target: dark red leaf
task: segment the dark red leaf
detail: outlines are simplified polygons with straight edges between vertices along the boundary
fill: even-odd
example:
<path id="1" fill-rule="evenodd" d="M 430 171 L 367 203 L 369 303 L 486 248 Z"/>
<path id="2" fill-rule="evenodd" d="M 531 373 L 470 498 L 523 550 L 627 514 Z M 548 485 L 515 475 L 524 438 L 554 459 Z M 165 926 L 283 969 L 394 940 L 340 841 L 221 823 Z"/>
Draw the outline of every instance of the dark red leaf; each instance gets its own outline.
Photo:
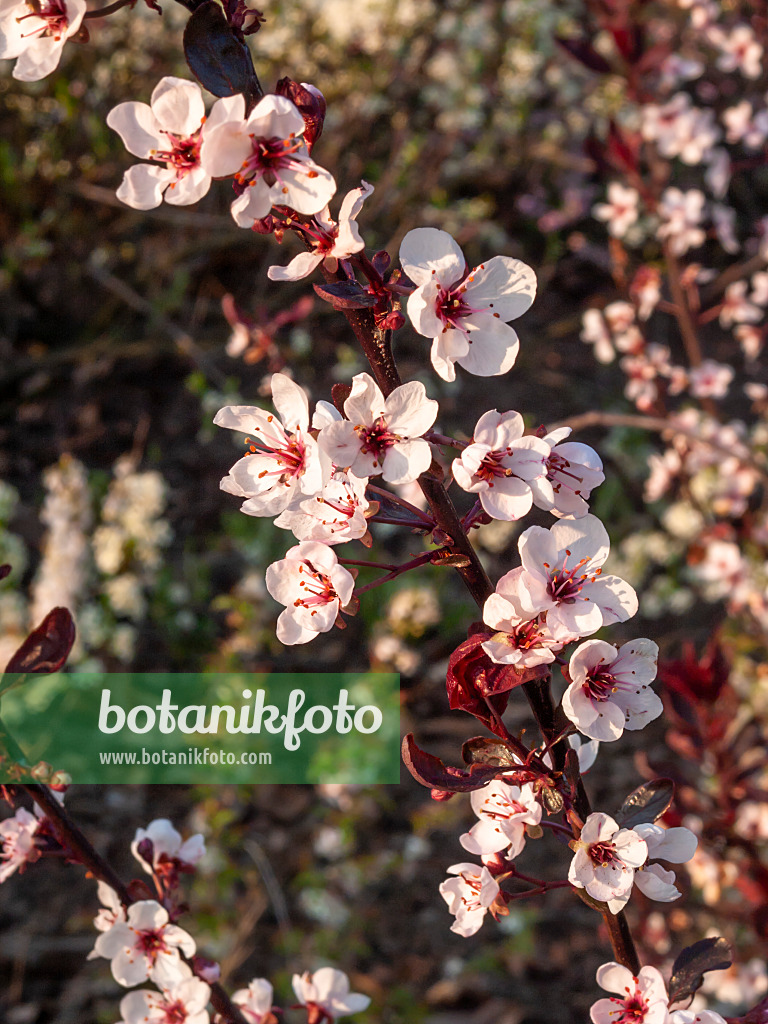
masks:
<path id="1" fill-rule="evenodd" d="M 744 1015 L 744 1016 L 736 1018 L 729 1018 L 729 1024 L 768 1024 L 768 996 Z"/>
<path id="2" fill-rule="evenodd" d="M 364 291 L 356 281 L 338 281 L 324 284 L 314 284 L 314 288 L 319 297 L 330 303 L 336 309 L 358 309 L 372 307 L 378 302 L 376 296 Z"/>
<path id="3" fill-rule="evenodd" d="M 11 566 L 8 564 L 0 565 L 0 580 L 4 579 L 10 574 L 11 570 Z"/>
<path id="4" fill-rule="evenodd" d="M 668 808 L 674 797 L 675 786 L 673 780 L 666 778 L 653 780 L 642 785 L 632 792 L 624 801 L 620 809 L 614 816 L 617 823 L 625 828 L 632 828 L 638 824 L 655 822 Z"/>
<path id="5" fill-rule="evenodd" d="M 326 112 L 326 101 L 318 89 L 310 88 L 285 76 L 277 82 L 276 93 L 286 97 L 294 103 L 301 113 L 305 123 L 304 137 L 309 153 L 322 133 L 324 120 Z"/>
<path id="6" fill-rule="evenodd" d="M 727 940 L 722 937 L 713 937 L 701 940 L 684 949 L 675 960 L 668 988 L 670 1004 L 688 999 L 696 992 L 703 982 L 703 976 L 707 971 L 728 969 L 733 961 L 732 950 Z"/>
<path id="7" fill-rule="evenodd" d="M 205 0 L 190 16 L 183 34 L 183 44 L 186 61 L 192 73 L 205 88 L 214 95 L 220 97 L 244 94 L 247 108 L 253 99 L 258 97 L 261 93 L 248 48 L 229 24 L 220 5 L 213 0 Z"/>
<path id="8" fill-rule="evenodd" d="M 447 766 L 438 758 L 420 749 L 417 745 L 412 734 L 407 734 L 403 741 L 402 755 L 405 765 L 416 780 L 427 788 L 452 792 L 467 792 L 480 789 L 499 773 L 499 766 L 475 764 L 466 769 Z"/>
<path id="9" fill-rule="evenodd" d="M 52 610 L 38 627 L 31 633 L 12 657 L 6 668 L 6 673 L 50 673 L 59 670 L 64 664 L 74 643 L 75 637 L 75 626 L 69 609 L 59 607 Z"/>

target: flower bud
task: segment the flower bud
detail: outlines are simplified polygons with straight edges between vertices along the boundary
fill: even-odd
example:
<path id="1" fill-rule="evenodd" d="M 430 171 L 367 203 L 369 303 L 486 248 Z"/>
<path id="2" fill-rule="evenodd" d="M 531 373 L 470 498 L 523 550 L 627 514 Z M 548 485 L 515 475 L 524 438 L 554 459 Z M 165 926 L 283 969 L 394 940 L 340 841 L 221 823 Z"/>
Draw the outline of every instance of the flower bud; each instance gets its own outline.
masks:
<path id="1" fill-rule="evenodd" d="M 304 139 L 310 154 L 315 143 L 321 135 L 326 111 L 326 103 L 322 94 L 315 86 L 305 83 L 298 83 L 287 77 L 277 82 L 276 93 L 286 97 L 294 103 L 304 119 L 305 125 Z"/>

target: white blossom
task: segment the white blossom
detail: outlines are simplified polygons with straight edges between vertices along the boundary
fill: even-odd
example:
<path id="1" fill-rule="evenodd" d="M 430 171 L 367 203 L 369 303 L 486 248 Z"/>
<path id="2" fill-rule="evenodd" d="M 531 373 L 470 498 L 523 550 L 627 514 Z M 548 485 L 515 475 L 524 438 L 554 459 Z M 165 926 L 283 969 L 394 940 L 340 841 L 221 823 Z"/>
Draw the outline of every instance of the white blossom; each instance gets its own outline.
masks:
<path id="1" fill-rule="evenodd" d="M 349 980 L 345 972 L 329 967 L 323 967 L 312 974 L 305 972 L 301 975 L 293 975 L 292 983 L 294 992 L 298 1001 L 310 1010 L 315 1008 L 323 1015 L 315 1017 L 315 1024 L 321 1019 L 332 1021 L 339 1017 L 363 1011 L 370 1005 L 370 998 L 362 994 L 351 992 Z"/>
<path id="2" fill-rule="evenodd" d="M 113 977 L 120 984 L 130 987 L 150 979 L 158 985 L 168 987 L 190 976 L 191 972 L 181 956 L 191 957 L 196 951 L 195 941 L 186 931 L 170 923 L 167 910 L 154 900 L 143 900 L 132 904 L 128 909 L 125 921 L 117 920 L 112 927 L 97 938 L 94 949 L 96 955 L 110 959 Z"/>
<path id="3" fill-rule="evenodd" d="M 354 580 L 351 574 L 339 564 L 337 556 L 329 546 L 315 541 L 305 541 L 289 549 L 284 558 L 268 567 L 266 573 L 266 586 L 271 596 L 286 607 L 279 617 L 277 624 L 277 638 L 285 645 L 303 644 L 310 641 L 319 633 L 332 630 L 340 609 L 348 604 L 354 590 Z"/>
<path id="4" fill-rule="evenodd" d="M 447 870 L 449 874 L 456 876 L 441 883 L 439 890 L 450 911 L 456 918 L 451 927 L 451 931 L 464 937 L 469 937 L 477 932 L 482 925 L 485 915 L 498 896 L 500 891 L 498 884 L 485 866 L 469 862 L 463 862 L 450 866 Z"/>
<path id="5" fill-rule="evenodd" d="M 535 296 L 536 280 L 533 270 L 523 262 L 500 255 L 468 272 L 462 251 L 449 233 L 433 228 L 418 228 L 407 233 L 400 247 L 400 260 L 405 272 L 417 287 L 408 299 L 407 312 L 416 332 L 432 340 L 431 359 L 436 372 L 446 381 L 455 380 L 455 362 L 471 373 L 482 376 L 500 375 L 507 372 L 515 362 L 519 347 L 518 337 L 507 321 L 515 319 L 528 310 Z"/>
<path id="6" fill-rule="evenodd" d="M 592 209 L 594 216 L 599 220 L 606 222 L 608 231 L 613 237 L 622 238 L 626 235 L 627 231 L 638 219 L 638 204 L 640 196 L 636 189 L 627 187 L 615 181 L 608 184 L 607 195 L 608 201 L 604 203 L 597 203 Z"/>
<path id="7" fill-rule="evenodd" d="M 566 716 L 588 737 L 602 741 L 610 741 L 619 739 L 625 729 L 639 730 L 662 713 L 663 706 L 659 698 L 650 688 L 650 683 L 656 678 L 657 645 L 648 639 L 638 639 L 625 644 L 619 650 L 602 640 L 589 640 L 579 646 L 571 657 L 569 665 L 570 684 L 563 697 L 562 704 Z"/>
<path id="8" fill-rule="evenodd" d="M 673 863 L 684 863 L 692 859 L 697 849 L 698 839 L 692 831 L 684 827 L 678 827 L 667 829 L 652 823 L 634 825 L 634 831 L 645 840 L 648 850 L 648 858 L 645 864 L 636 871 L 634 882 L 637 886 L 648 898 L 663 902 L 670 902 L 679 898 L 681 894 L 674 884 L 676 874 L 652 862 L 660 859 Z"/>
<path id="9" fill-rule="evenodd" d="M 571 428 L 565 427 L 554 430 L 541 439 L 551 448 L 546 460 L 546 480 L 536 479 L 532 484 L 533 500 L 537 507 L 545 509 L 558 517 L 567 516 L 580 519 L 589 512 L 588 500 L 592 490 L 601 484 L 605 478 L 602 462 L 596 451 L 589 446 L 579 442 L 565 441 L 571 435 Z"/>
<path id="10" fill-rule="evenodd" d="M 470 794 L 472 809 L 480 820 L 469 831 L 460 837 L 460 843 L 468 852 L 483 856 L 504 851 L 506 856 L 511 859 L 519 855 L 525 844 L 525 824 L 538 825 L 541 819 L 542 808 L 535 795 L 532 785 L 528 783 L 522 786 L 511 785 L 502 779 L 494 779 L 485 787 Z"/>
<path id="11" fill-rule="evenodd" d="M 247 433 L 246 442 L 251 452 L 238 461 L 220 485 L 223 490 L 246 499 L 240 509 L 248 515 L 269 516 L 278 514 L 288 507 L 294 499 L 319 493 L 331 473 L 330 463 L 322 458 L 316 442 L 309 432 L 309 408 L 306 393 L 285 374 L 275 373 L 271 379 L 272 398 L 278 417 L 258 407 L 230 406 L 221 409 L 214 418 L 214 424 Z"/>
<path id="12" fill-rule="evenodd" d="M 290 530 L 299 541 L 314 540 L 330 545 L 343 543 L 364 537 L 368 529 L 366 514 L 369 504 L 365 496 L 367 478 L 361 479 L 348 472 L 337 470 L 319 494 L 296 501 L 275 519 L 275 526 Z"/>
<path id="13" fill-rule="evenodd" d="M 648 856 L 648 849 L 644 840 L 632 829 L 621 828 L 611 817 L 603 813 L 593 813 L 588 816 L 578 840 L 573 840 L 570 845 L 576 851 L 568 871 L 568 879 L 573 886 L 583 889 L 596 900 L 606 902 L 611 913 L 617 914 L 628 901 L 634 880 L 635 870 L 643 865 Z"/>
<path id="14" fill-rule="evenodd" d="M 642 967 L 635 978 L 629 969 L 615 962 L 602 965 L 597 972 L 597 982 L 600 987 L 616 995 L 600 1000 L 591 1007 L 590 1018 L 593 1024 L 620 1024 L 623 1020 L 635 1024 L 668 1024 L 668 997 L 663 979 L 658 969 L 648 966 Z"/>
<path id="15" fill-rule="evenodd" d="M 204 134 L 201 150 L 201 164 L 212 178 L 234 176 L 239 193 L 231 207 L 232 216 L 240 227 L 251 227 L 254 221 L 265 217 L 273 206 L 287 206 L 300 213 L 308 215 L 318 214 L 326 207 L 336 188 L 333 176 L 309 157 L 303 137 L 305 122 L 296 105 L 284 96 L 266 95 L 255 107 L 246 120 L 243 96 L 234 97 L 222 120 Z"/>
<path id="16" fill-rule="evenodd" d="M 150 874 L 154 872 L 162 873 L 169 867 L 177 867 L 183 870 L 193 867 L 205 855 L 205 844 L 202 834 L 197 834 L 183 842 L 180 834 L 168 819 L 155 819 L 144 829 L 139 827 L 131 844 L 131 851 L 146 872 Z M 147 841 L 152 844 L 152 862 L 148 863 L 140 852 L 140 845 Z"/>
<path id="17" fill-rule="evenodd" d="M 549 443 L 533 435 L 524 436 L 524 423 L 521 414 L 512 411 L 501 414 L 494 410 L 482 414 L 475 427 L 472 442 L 452 464 L 453 476 L 460 487 L 466 491 L 477 494 L 485 512 L 493 518 L 504 520 L 516 520 L 529 513 L 533 500 L 531 482 L 535 480 L 551 494 L 551 487 L 544 482 L 545 460 L 551 455 Z"/>
<path id="18" fill-rule="evenodd" d="M 206 120 L 202 91 L 196 83 L 169 76 L 163 78 L 154 89 L 149 104 L 131 101 L 122 103 L 111 110 L 107 117 L 107 124 L 119 134 L 127 150 L 133 155 L 152 162 L 135 165 L 126 172 L 116 195 L 119 199 L 136 210 L 155 209 L 164 200 L 173 205 L 188 205 L 196 202 L 208 192 L 212 178 L 201 165 L 200 152 L 203 136 L 223 120 L 239 97 L 219 99 Z"/>
<path id="19" fill-rule="evenodd" d="M 287 266 L 271 266 L 268 271 L 268 279 L 278 281 L 296 281 L 306 277 L 325 260 L 328 267 L 335 269 L 337 259 L 345 259 L 365 248 L 356 221 L 365 200 L 374 190 L 373 186 L 363 181 L 362 186 L 349 192 L 342 202 L 337 223 L 332 220 L 327 206 L 315 216 L 312 226 L 301 225 L 303 237 L 312 245 L 312 249 L 301 253 L 294 257 Z"/>
<path id="20" fill-rule="evenodd" d="M 26 82 L 38 81 L 50 74 L 58 67 L 65 42 L 79 32 L 86 9 L 86 0 L 36 0 L 34 5 L 26 0 L 0 0 L 0 59 L 11 59 L 18 58 L 13 71 L 13 78 Z"/>
<path id="21" fill-rule="evenodd" d="M 162 992 L 147 990 L 137 990 L 130 993 L 121 1000 L 120 1009 L 122 1020 L 117 1024 L 181 1024 L 209 1024 L 210 1017 L 206 1007 L 210 998 L 210 988 L 206 983 L 195 977 L 189 977 L 178 981 L 164 988 Z"/>
<path id="22" fill-rule="evenodd" d="M 248 988 L 237 990 L 232 997 L 233 1003 L 239 1007 L 248 1024 L 260 1024 L 271 1015 L 273 999 L 273 988 L 270 982 L 262 978 L 257 978 L 250 982 Z"/>
<path id="23" fill-rule="evenodd" d="M 35 836 L 41 820 L 24 808 L 18 808 L 13 816 L 0 822 L 0 883 L 6 881 L 14 872 L 39 859 L 40 852 L 35 843 Z"/>
<path id="24" fill-rule="evenodd" d="M 430 467 L 432 457 L 430 445 L 420 436 L 434 424 L 439 403 L 426 397 L 424 385 L 417 381 L 412 381 L 395 388 L 386 399 L 377 384 L 369 374 L 361 373 L 353 376 L 351 393 L 344 403 L 345 419 L 331 422 L 321 430 L 317 442 L 337 468 L 345 468 L 359 478 L 382 474 L 384 480 L 393 484 L 410 483 Z"/>

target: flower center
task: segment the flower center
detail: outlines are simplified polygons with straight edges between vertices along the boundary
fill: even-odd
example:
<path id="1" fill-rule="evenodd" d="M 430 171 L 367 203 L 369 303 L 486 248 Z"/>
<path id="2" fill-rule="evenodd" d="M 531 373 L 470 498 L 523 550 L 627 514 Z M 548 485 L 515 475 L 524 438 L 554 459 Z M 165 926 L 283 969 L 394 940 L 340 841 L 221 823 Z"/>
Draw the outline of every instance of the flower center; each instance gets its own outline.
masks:
<path id="1" fill-rule="evenodd" d="M 187 1009 L 181 1000 L 177 1000 L 172 1003 L 167 1003 L 163 1006 L 157 1008 L 162 1010 L 164 1016 L 161 1020 L 163 1024 L 184 1024 L 188 1019 Z"/>
<path id="2" fill-rule="evenodd" d="M 157 930 L 148 930 L 136 932 L 136 948 L 153 963 L 161 952 L 167 951 L 167 947 L 164 939 L 162 928 Z"/>
<path id="3" fill-rule="evenodd" d="M 309 177 L 315 177 L 316 173 L 306 168 L 305 162 L 295 156 L 304 146 L 304 140 L 291 135 L 286 139 L 274 137 L 268 138 L 251 135 L 252 151 L 234 177 L 237 184 L 241 186 L 253 185 L 263 177 L 269 186 L 278 181 L 282 182 L 281 172 L 287 170 L 303 172 Z M 285 185 L 282 191 L 287 192 Z"/>
<path id="4" fill-rule="evenodd" d="M 614 1013 L 620 1014 L 612 1020 L 612 1024 L 641 1024 L 645 1021 L 648 1010 L 648 1004 L 640 992 L 636 979 L 635 981 L 635 992 L 624 1000 L 616 999 L 610 999 L 621 1008 L 611 1012 L 612 1019 Z"/>
<path id="5" fill-rule="evenodd" d="M 514 451 L 510 446 L 504 449 L 490 451 L 483 459 L 476 471 L 475 476 L 479 479 L 488 483 L 489 487 L 493 487 L 495 478 L 502 477 L 506 478 L 514 475 L 512 469 L 505 467 L 502 460 L 511 456 Z"/>
<path id="6" fill-rule="evenodd" d="M 603 841 L 590 844 L 587 851 L 590 859 L 597 867 L 605 867 L 616 863 L 620 863 L 620 859 L 616 851 L 614 844 L 609 841 Z"/>
<path id="7" fill-rule="evenodd" d="M 201 129 L 192 135 L 185 137 L 173 135 L 169 132 L 162 132 L 168 136 L 170 149 L 164 150 L 154 150 L 150 152 L 150 158 L 158 162 L 165 163 L 169 168 L 176 171 L 177 181 L 200 165 Z"/>
<path id="8" fill-rule="evenodd" d="M 46 24 L 31 31 L 28 35 L 42 34 L 50 36 L 57 40 L 65 33 L 69 25 L 69 21 L 64 0 L 28 0 L 28 5 L 31 13 L 23 16 L 17 20 L 22 21 L 29 17 L 39 17 Z"/>
<path id="9" fill-rule="evenodd" d="M 571 462 L 556 452 L 552 451 L 545 463 L 547 468 L 547 476 L 552 484 L 554 493 L 559 493 L 564 484 L 577 495 L 581 492 L 572 485 L 569 480 L 561 479 L 564 477 L 570 478 L 574 483 L 578 485 L 582 484 L 583 479 L 571 471 Z"/>
<path id="10" fill-rule="evenodd" d="M 323 606 L 339 598 L 333 586 L 331 579 L 326 575 L 317 571 L 309 562 L 305 561 L 299 566 L 299 573 L 308 573 L 298 584 L 303 595 L 294 601 L 294 606 L 310 609 L 312 615 L 316 614 L 318 606 Z"/>
<path id="11" fill-rule="evenodd" d="M 567 567 L 568 560 L 571 556 L 571 551 L 566 548 L 562 566 L 553 570 L 549 564 L 543 563 L 548 573 L 547 593 L 551 598 L 559 603 L 573 604 L 577 599 L 586 600 L 588 598 L 578 598 L 585 583 L 592 582 L 602 573 L 601 567 L 590 572 L 581 571 L 589 562 L 590 558 L 582 558 L 572 568 Z"/>
<path id="12" fill-rule="evenodd" d="M 615 678 L 605 666 L 597 666 L 587 677 L 582 687 L 586 697 L 594 702 L 603 702 L 607 700 L 620 689 Z"/>
<path id="13" fill-rule="evenodd" d="M 299 432 L 294 435 L 286 438 L 286 445 L 282 448 L 270 448 L 258 439 L 246 437 L 245 442 L 249 449 L 248 454 L 258 454 L 274 459 L 277 467 L 273 470 L 263 470 L 258 476 L 259 480 L 271 476 L 278 476 L 285 485 L 289 486 L 293 478 L 302 475 L 306 468 L 306 446 Z"/>
<path id="14" fill-rule="evenodd" d="M 484 311 L 471 307 L 464 298 L 466 287 L 462 284 L 455 288 L 451 289 L 440 286 L 435 305 L 435 314 L 443 322 L 443 331 L 454 329 L 460 331 L 470 342 L 469 332 L 461 323 L 462 319 L 474 313 Z"/>
<path id="15" fill-rule="evenodd" d="M 362 453 L 374 455 L 374 466 L 379 465 L 388 449 L 392 447 L 400 438 L 389 430 L 384 418 L 380 417 L 371 425 L 357 425 L 355 430 L 360 440 Z"/>

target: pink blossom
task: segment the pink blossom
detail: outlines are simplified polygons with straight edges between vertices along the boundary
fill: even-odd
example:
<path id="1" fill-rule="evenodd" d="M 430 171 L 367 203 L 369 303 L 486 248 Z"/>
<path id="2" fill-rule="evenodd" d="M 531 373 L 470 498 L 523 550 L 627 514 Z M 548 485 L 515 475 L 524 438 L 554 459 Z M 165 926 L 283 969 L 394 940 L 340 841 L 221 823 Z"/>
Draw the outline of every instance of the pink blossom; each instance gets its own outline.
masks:
<path id="1" fill-rule="evenodd" d="M 449 909 L 456 919 L 451 927 L 451 931 L 464 937 L 469 937 L 477 932 L 482 925 L 486 913 L 499 895 L 500 890 L 498 884 L 485 866 L 469 862 L 463 862 L 450 866 L 447 870 L 450 875 L 456 876 L 441 883 L 439 890 Z"/>
<path id="2" fill-rule="evenodd" d="M 284 559 L 270 565 L 266 572 L 266 586 L 271 596 L 286 607 L 279 617 L 277 624 L 277 637 L 283 644 L 294 645 L 308 642 L 321 632 L 326 632 L 333 628 L 340 610 L 350 602 L 354 587 L 354 580 L 351 574 L 339 564 L 336 554 L 327 545 L 313 541 L 305 541 L 289 549 Z"/>
<path id="3" fill-rule="evenodd" d="M 254 221 L 264 218 L 273 206 L 287 206 L 302 214 L 315 215 L 326 207 L 336 188 L 333 176 L 309 157 L 304 139 L 305 121 L 295 104 L 284 96 L 266 95 L 256 106 L 246 120 L 244 98 L 236 95 L 226 112 L 226 116 L 204 134 L 200 157 L 203 168 L 213 178 L 234 176 L 238 194 L 231 207 L 232 216 L 240 227 L 251 227 Z"/>
<path id="4" fill-rule="evenodd" d="M 737 104 L 723 111 L 722 119 L 727 131 L 726 139 L 730 144 L 741 143 L 749 149 L 759 149 L 766 140 L 765 126 L 762 121 L 755 118 L 752 104 L 748 99 L 744 99 Z"/>
<path id="5" fill-rule="evenodd" d="M 698 398 L 712 397 L 721 398 L 726 395 L 735 372 L 731 366 L 708 359 L 698 366 L 691 368 L 689 372 L 690 390 L 691 395 Z"/>
<path id="6" fill-rule="evenodd" d="M 329 967 L 324 967 L 311 974 L 305 971 L 303 975 L 293 974 L 292 984 L 297 1000 L 310 1011 L 308 1015 L 309 1024 L 318 1024 L 323 1021 L 331 1022 L 337 1018 L 366 1010 L 370 1003 L 370 998 L 362 994 L 350 992 L 350 984 L 347 975 L 342 971 Z"/>
<path id="7" fill-rule="evenodd" d="M 667 1024 L 727 1024 L 727 1020 L 718 1013 L 710 1010 L 688 1010 L 679 1010 L 671 1012 L 668 1017 Z"/>
<path id="8" fill-rule="evenodd" d="M 35 835 L 40 824 L 40 819 L 23 808 L 18 808 L 13 816 L 0 822 L 0 883 L 4 882 L 17 870 L 23 870 L 27 863 L 32 863 L 39 859 L 40 852 L 35 843 Z"/>
<path id="9" fill-rule="evenodd" d="M 597 982 L 601 988 L 618 996 L 600 1000 L 592 1006 L 590 1013 L 591 1024 L 667 1024 L 668 1014 L 668 997 L 662 976 L 656 968 L 647 966 L 641 968 L 636 978 L 629 969 L 615 962 L 602 965 L 597 972 Z"/>
<path id="10" fill-rule="evenodd" d="M 246 499 L 240 509 L 247 514 L 257 516 L 270 516 L 278 514 L 288 507 L 293 500 L 319 493 L 331 473 L 330 463 L 322 458 L 316 442 L 309 432 L 309 409 L 307 397 L 303 390 L 285 374 L 275 373 L 271 379 L 272 398 L 279 417 L 260 408 L 247 406 L 228 406 L 218 412 L 213 421 L 216 425 L 247 433 L 246 442 L 251 452 L 236 463 L 220 485 L 223 490 Z"/>
<path id="11" fill-rule="evenodd" d="M 746 294 L 748 286 L 747 281 L 741 280 L 730 284 L 726 289 L 721 306 L 719 316 L 719 322 L 722 327 L 729 328 L 735 323 L 757 323 L 763 320 L 765 313 L 751 296 L 748 300 Z M 720 364 L 712 363 L 716 367 Z"/>
<path id="12" fill-rule="evenodd" d="M 566 716 L 588 737 L 602 741 L 610 741 L 619 739 L 625 729 L 639 730 L 662 713 L 663 705 L 658 697 L 650 688 L 650 683 L 656 678 L 657 645 L 648 639 L 638 639 L 622 646 L 619 650 L 602 640 L 589 640 L 579 646 L 571 657 L 568 670 L 571 682 L 563 697 L 562 704 Z"/>
<path id="13" fill-rule="evenodd" d="M 525 844 L 525 824 L 538 825 L 542 814 L 541 804 L 537 801 L 531 783 L 520 786 L 511 785 L 502 779 L 495 779 L 481 790 L 474 791 L 471 796 L 472 809 L 480 820 L 469 831 L 460 837 L 460 843 L 468 852 L 483 856 L 504 851 L 506 857 L 511 859 L 519 855 Z"/>
<path id="14" fill-rule="evenodd" d="M 24 0 L 0 0 L 0 59 L 11 59 L 18 58 L 12 76 L 19 81 L 31 82 L 43 79 L 58 67 L 65 41 L 79 33 L 86 8 L 86 0 L 39 0 L 33 5 Z"/>
<path id="15" fill-rule="evenodd" d="M 365 496 L 367 479 L 361 479 L 350 473 L 339 470 L 335 472 L 319 494 L 296 501 L 275 519 L 275 525 L 281 528 L 291 530 L 298 541 L 311 540 L 334 545 L 365 537 L 368 529 L 366 514 L 369 504 Z"/>
<path id="16" fill-rule="evenodd" d="M 143 900 L 129 906 L 125 921 L 117 920 L 112 927 L 97 938 L 94 949 L 96 955 L 110 959 L 113 977 L 120 984 L 130 988 L 149 979 L 161 986 L 172 986 L 192 973 L 180 955 L 188 957 L 194 955 L 196 947 L 194 939 L 183 929 L 170 923 L 167 910 L 154 900 Z"/>
<path id="17" fill-rule="evenodd" d="M 554 430 L 541 439 L 551 448 L 546 460 L 546 480 L 536 479 L 532 484 L 533 500 L 536 505 L 558 517 L 567 516 L 579 519 L 589 512 L 588 500 L 592 490 L 601 484 L 605 479 L 601 460 L 595 450 L 585 444 L 564 440 L 571 435 L 571 428 L 565 427 Z"/>
<path id="18" fill-rule="evenodd" d="M 519 579 L 519 599 L 522 612 L 533 616 L 546 611 L 546 622 L 553 639 L 567 642 L 576 637 L 588 635 L 604 625 L 625 621 L 636 613 L 638 605 L 636 593 L 626 582 L 615 576 L 602 576 L 602 566 L 609 553 L 609 540 L 604 525 L 592 514 L 577 520 L 560 520 L 548 530 L 537 526 L 531 527 L 522 534 L 518 544 L 524 572 Z"/>
<path id="19" fill-rule="evenodd" d="M 571 848 L 576 850 L 569 869 L 568 879 L 573 886 L 583 889 L 596 900 L 606 902 L 611 913 L 617 914 L 628 901 L 634 880 L 635 870 L 643 865 L 648 855 L 648 849 L 644 840 L 634 830 L 621 828 L 611 817 L 603 813 L 592 813 L 586 820 L 579 839 L 571 842 Z"/>
<path id="20" fill-rule="evenodd" d="M 238 990 L 232 995 L 232 1000 L 240 1009 L 248 1024 L 261 1024 L 271 1017 L 273 997 L 273 988 L 269 981 L 262 978 L 258 978 L 251 981 L 248 988 Z"/>
<path id="21" fill-rule="evenodd" d="M 752 28 L 746 24 L 739 24 L 728 33 L 718 27 L 709 31 L 709 38 L 721 51 L 716 63 L 720 70 L 726 72 L 738 71 L 748 79 L 758 79 L 762 73 L 763 47 L 758 40 Z"/>
<path id="22" fill-rule="evenodd" d="M 164 200 L 173 205 L 188 205 L 196 202 L 208 192 L 212 178 L 201 165 L 200 154 L 203 135 L 223 120 L 238 97 L 221 99 L 215 103 L 207 120 L 201 90 L 197 84 L 174 77 L 164 77 L 154 89 L 149 105 L 139 102 L 124 102 L 112 109 L 107 117 L 107 124 L 118 133 L 130 154 L 152 162 L 135 165 L 126 172 L 116 196 L 133 209 L 144 210 L 156 208 Z"/>
<path id="23" fill-rule="evenodd" d="M 554 662 L 556 651 L 562 650 L 563 642 L 554 639 L 548 629 L 544 615 L 531 616 L 522 609 L 526 596 L 522 591 L 524 571 L 522 567 L 517 567 L 499 579 L 494 593 L 487 599 L 483 608 L 483 621 L 497 631 L 492 639 L 482 644 L 483 650 L 495 663 L 513 665 L 521 669 Z"/>
<path id="24" fill-rule="evenodd" d="M 609 234 L 617 238 L 624 238 L 629 228 L 638 220 L 638 210 L 639 194 L 636 189 L 626 187 L 616 181 L 609 183 L 607 192 L 608 202 L 596 204 L 591 211 L 598 220 L 607 222 Z"/>
<path id="25" fill-rule="evenodd" d="M 312 247 L 310 251 L 303 252 L 294 257 L 287 266 L 271 266 L 268 271 L 268 279 L 279 281 L 295 281 L 306 277 L 325 260 L 328 268 L 336 270 L 337 259 L 344 259 L 365 248 L 356 221 L 365 200 L 374 190 L 373 186 L 363 181 L 362 186 L 349 192 L 341 203 L 338 223 L 331 220 L 329 206 L 314 216 L 312 226 L 300 225 L 300 229 L 305 239 Z"/>
<path id="26" fill-rule="evenodd" d="M 457 483 L 466 491 L 477 494 L 485 512 L 493 518 L 507 521 L 519 519 L 530 511 L 533 502 L 532 481 L 538 480 L 539 485 L 544 484 L 545 461 L 551 454 L 549 444 L 535 436 L 524 436 L 524 421 L 518 412 L 499 413 L 493 410 L 483 414 L 476 424 L 472 442 L 452 464 L 452 472 Z M 551 495 L 551 486 L 546 486 L 547 493 Z"/>
<path id="27" fill-rule="evenodd" d="M 430 467 L 432 456 L 429 444 L 420 436 L 432 426 L 438 413 L 438 403 L 426 397 L 424 385 L 417 381 L 411 381 L 394 389 L 386 399 L 370 374 L 361 373 L 353 376 L 351 393 L 344 403 L 345 420 L 334 420 L 321 430 L 318 441 L 321 448 L 338 468 L 344 468 L 362 479 L 381 473 L 385 481 L 394 484 L 410 483 Z"/>
<path id="28" fill-rule="evenodd" d="M 432 339 L 431 359 L 436 372 L 446 381 L 455 380 L 455 362 L 471 373 L 482 376 L 500 375 L 507 372 L 515 362 L 519 347 L 518 337 L 507 322 L 522 315 L 532 304 L 537 289 L 534 271 L 522 261 L 499 255 L 468 272 L 462 251 L 449 233 L 433 228 L 420 228 L 408 232 L 401 245 L 400 258 L 404 271 L 417 287 L 409 297 L 407 307 L 409 317 L 417 333 Z"/>
<path id="29" fill-rule="evenodd" d="M 147 873 L 165 875 L 171 872 L 190 871 L 205 854 L 205 844 L 202 834 L 197 834 L 183 842 L 180 834 L 168 819 L 155 819 L 144 829 L 139 827 L 131 844 L 131 851 Z M 151 843 L 151 862 L 148 862 L 143 854 Z"/>
<path id="30" fill-rule="evenodd" d="M 190 977 L 176 982 L 164 988 L 162 992 L 147 990 L 139 990 L 131 992 L 122 999 L 120 1005 L 120 1012 L 123 1019 L 117 1024 L 209 1024 L 210 1018 L 206 1007 L 210 998 L 210 987 L 198 978 Z"/>
<path id="31" fill-rule="evenodd" d="M 702 245 L 706 236 L 700 226 L 703 216 L 705 197 L 699 189 L 689 189 L 684 193 L 676 187 L 670 187 L 665 190 L 659 203 L 658 212 L 662 222 L 657 233 L 660 240 L 667 240 L 673 253 L 678 256 L 684 254 L 690 249 Z"/>

